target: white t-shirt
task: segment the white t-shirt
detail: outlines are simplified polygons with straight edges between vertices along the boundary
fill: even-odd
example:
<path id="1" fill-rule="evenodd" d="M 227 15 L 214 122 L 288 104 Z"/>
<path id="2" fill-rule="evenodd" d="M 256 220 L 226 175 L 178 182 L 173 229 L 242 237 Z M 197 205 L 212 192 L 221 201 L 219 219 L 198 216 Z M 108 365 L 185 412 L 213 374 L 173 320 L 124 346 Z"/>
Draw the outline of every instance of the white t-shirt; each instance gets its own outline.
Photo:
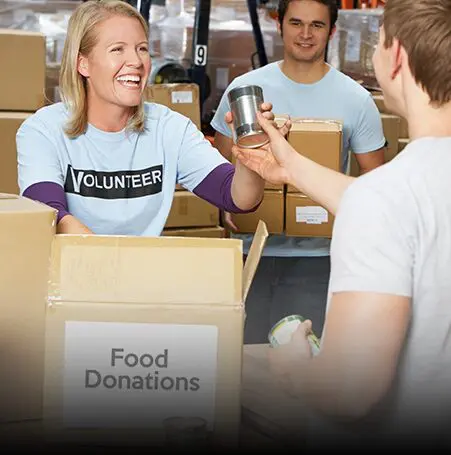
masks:
<path id="1" fill-rule="evenodd" d="M 389 430 L 395 433 L 406 432 L 422 436 L 426 434 L 448 434 L 451 421 L 451 137 L 443 138 L 423 138 L 412 141 L 403 151 L 390 162 L 361 177 L 351 184 L 344 194 L 337 213 L 331 245 L 331 270 L 329 294 L 342 291 L 359 291 L 385 293 L 410 297 L 412 301 L 412 320 L 399 367 L 396 383 L 383 406 Z"/>
<path id="2" fill-rule="evenodd" d="M 375 151 L 384 146 L 385 142 L 380 114 L 369 92 L 354 80 L 330 66 L 326 75 L 316 83 L 310 84 L 297 83 L 285 76 L 280 67 L 280 62 L 274 62 L 235 78 L 225 91 L 211 124 L 214 129 L 229 138 L 231 134 L 224 117 L 229 108 L 227 94 L 233 88 L 243 84 L 255 84 L 262 87 L 265 101 L 272 103 L 274 114 L 287 114 L 293 117 L 302 117 L 336 119 L 343 122 L 342 171 L 347 172 L 350 149 L 357 154 Z M 265 256 L 329 256 L 330 238 L 300 238 L 281 235 L 269 235 L 263 254 Z M 250 246 L 252 235 L 233 235 L 243 239 L 245 252 Z"/>

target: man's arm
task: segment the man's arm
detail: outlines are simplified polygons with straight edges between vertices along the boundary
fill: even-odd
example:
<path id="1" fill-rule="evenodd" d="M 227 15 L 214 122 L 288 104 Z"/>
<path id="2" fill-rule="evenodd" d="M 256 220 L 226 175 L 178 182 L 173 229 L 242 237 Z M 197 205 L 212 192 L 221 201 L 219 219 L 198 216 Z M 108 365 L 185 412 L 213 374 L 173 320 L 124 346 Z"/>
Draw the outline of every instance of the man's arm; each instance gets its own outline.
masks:
<path id="1" fill-rule="evenodd" d="M 355 154 L 356 160 L 358 164 L 360 172 L 360 176 L 384 164 L 385 162 L 385 147 L 376 150 L 371 152 Z"/>
<path id="2" fill-rule="evenodd" d="M 67 214 L 62 218 L 57 225 L 57 234 L 93 234 L 93 232 L 82 223 L 78 219 L 71 215 Z"/>
<path id="3" fill-rule="evenodd" d="M 298 334 L 288 345 L 273 350 L 272 361 L 287 373 L 291 385 L 308 405 L 326 415 L 344 420 L 362 418 L 387 394 L 392 385 L 410 322 L 414 255 L 411 239 L 415 236 L 415 221 L 402 214 L 409 202 L 400 196 L 395 202 L 388 191 L 384 193 L 379 187 L 370 188 L 366 179 L 357 181 L 344 195 L 334 224 L 334 236 L 331 247 L 331 271 L 329 293 L 332 299 L 328 302 L 325 322 L 322 335 L 320 352 L 313 358 L 307 353 L 305 339 Z"/>
<path id="4" fill-rule="evenodd" d="M 321 353 L 309 361 L 300 363 L 292 375 L 292 381 L 298 394 L 310 405 L 322 413 L 340 419 L 357 419 L 366 415 L 387 393 L 395 376 L 398 360 L 406 334 L 410 317 L 410 298 L 403 296 L 366 292 L 339 292 L 333 294 L 327 316 L 327 325 L 321 344 Z"/>
<path id="5" fill-rule="evenodd" d="M 225 158 L 231 162 L 232 162 L 232 149 L 233 141 L 231 137 L 228 137 L 218 132 L 216 132 L 214 138 L 214 145 Z"/>

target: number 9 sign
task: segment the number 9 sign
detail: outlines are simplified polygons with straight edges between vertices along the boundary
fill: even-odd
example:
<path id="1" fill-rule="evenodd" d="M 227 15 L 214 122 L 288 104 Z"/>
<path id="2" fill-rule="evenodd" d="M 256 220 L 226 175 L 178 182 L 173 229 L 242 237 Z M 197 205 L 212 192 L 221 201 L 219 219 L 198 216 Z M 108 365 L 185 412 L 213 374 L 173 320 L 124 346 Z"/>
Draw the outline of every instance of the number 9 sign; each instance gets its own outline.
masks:
<path id="1" fill-rule="evenodd" d="M 196 45 L 195 49 L 194 64 L 198 66 L 205 66 L 207 62 L 207 45 Z"/>

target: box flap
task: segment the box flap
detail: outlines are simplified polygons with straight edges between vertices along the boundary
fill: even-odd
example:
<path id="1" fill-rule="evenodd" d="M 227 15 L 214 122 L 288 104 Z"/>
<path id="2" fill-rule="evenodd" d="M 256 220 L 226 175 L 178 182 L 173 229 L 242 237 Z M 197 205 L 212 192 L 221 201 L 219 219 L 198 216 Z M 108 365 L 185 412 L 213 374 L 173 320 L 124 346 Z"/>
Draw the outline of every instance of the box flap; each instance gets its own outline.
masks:
<path id="1" fill-rule="evenodd" d="M 49 206 L 40 202 L 36 201 L 23 197 L 17 195 L 4 193 L 0 193 L 0 213 L 6 213 L 35 212 L 45 212 L 54 213 L 55 219 L 56 221 L 56 215 L 57 211 Z"/>
<path id="2" fill-rule="evenodd" d="M 290 132 L 295 131 L 314 131 L 337 132 L 341 132 L 343 129 L 343 125 L 340 121 L 333 119 L 326 119 L 304 118 L 298 118 L 291 118 L 292 124 Z"/>
<path id="3" fill-rule="evenodd" d="M 14 194 L 2 193 L 0 193 L 0 200 L 4 200 L 19 199 L 19 196 Z"/>
<path id="4" fill-rule="evenodd" d="M 221 305 L 241 305 L 243 263 L 242 256 L 242 241 L 237 239 L 193 238 L 160 237 L 57 235 L 54 242 L 52 254 L 49 296 L 50 303 L 67 302 L 106 303 L 169 304 L 196 305 L 202 304 Z"/>
<path id="5" fill-rule="evenodd" d="M 0 112 L 0 120 L 16 120 L 23 121 L 25 120 L 33 114 L 30 112 L 18 112 L 2 111 L 4 112 Z"/>
<path id="6" fill-rule="evenodd" d="M 242 300 L 244 304 L 254 277 L 268 236 L 268 232 L 266 224 L 261 220 L 260 220 L 257 227 L 243 270 L 243 291 Z"/>

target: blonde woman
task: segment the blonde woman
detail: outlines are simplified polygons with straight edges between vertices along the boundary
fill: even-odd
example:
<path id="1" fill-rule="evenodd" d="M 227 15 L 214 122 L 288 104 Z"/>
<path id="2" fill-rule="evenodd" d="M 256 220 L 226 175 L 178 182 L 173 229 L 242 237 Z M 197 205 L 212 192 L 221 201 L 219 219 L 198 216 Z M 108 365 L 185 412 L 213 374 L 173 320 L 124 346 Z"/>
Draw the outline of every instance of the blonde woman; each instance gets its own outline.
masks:
<path id="1" fill-rule="evenodd" d="M 100 1 L 82 3 L 70 18 L 61 65 L 60 84 L 62 102 L 42 108 L 27 119 L 17 133 L 18 167 L 20 194 L 58 209 L 58 233 L 70 233 L 144 235 L 160 235 L 170 210 L 176 182 L 223 210 L 235 212 L 253 211 L 260 204 L 263 195 L 264 181 L 254 172 L 239 164 L 235 168 L 216 150 L 189 119 L 161 105 L 143 101 L 143 92 L 148 80 L 151 64 L 148 46 L 148 25 L 136 9 L 123 1 Z M 268 111 L 272 106 L 267 104 L 261 108 Z"/>

